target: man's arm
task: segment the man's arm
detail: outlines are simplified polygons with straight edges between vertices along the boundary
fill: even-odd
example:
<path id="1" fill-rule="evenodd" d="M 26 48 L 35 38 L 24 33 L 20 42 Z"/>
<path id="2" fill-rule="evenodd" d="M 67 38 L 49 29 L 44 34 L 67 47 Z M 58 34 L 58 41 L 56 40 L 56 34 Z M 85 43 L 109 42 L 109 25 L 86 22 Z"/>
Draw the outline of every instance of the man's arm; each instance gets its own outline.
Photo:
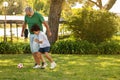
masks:
<path id="1" fill-rule="evenodd" d="M 26 28 L 26 23 L 24 22 L 22 26 L 21 38 L 22 36 L 23 38 L 24 31 Z"/>
<path id="2" fill-rule="evenodd" d="M 53 35 L 52 34 L 50 30 L 49 26 L 46 22 L 45 20 L 43 23 L 47 30 L 48 37 L 49 36 Z"/>

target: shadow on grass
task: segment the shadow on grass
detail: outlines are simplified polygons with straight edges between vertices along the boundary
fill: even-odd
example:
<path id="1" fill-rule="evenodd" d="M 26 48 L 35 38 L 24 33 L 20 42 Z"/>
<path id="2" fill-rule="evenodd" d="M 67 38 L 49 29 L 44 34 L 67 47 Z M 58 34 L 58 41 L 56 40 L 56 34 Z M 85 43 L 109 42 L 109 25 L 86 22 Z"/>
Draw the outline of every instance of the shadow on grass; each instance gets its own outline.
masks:
<path id="1" fill-rule="evenodd" d="M 120 68 L 120 55 L 68 55 L 56 54 L 52 54 L 53 59 L 56 61 L 57 65 L 57 66 L 54 70 L 50 70 L 49 68 L 50 64 L 49 64 L 48 60 L 46 60 L 49 65 L 48 65 L 46 69 L 42 70 L 43 69 L 33 69 L 34 62 L 32 56 L 33 55 L 23 54 L 18 54 L 16 55 L 0 55 L 0 75 L 2 76 L 0 79 L 2 79 L 4 80 L 4 78 L 7 80 L 40 80 L 38 79 L 45 80 L 79 80 L 111 80 L 119 80 L 120 71 L 119 66 Z M 23 63 L 24 64 L 24 68 L 20 69 L 17 68 L 17 64 L 19 63 Z M 9 78 L 11 79 L 6 79 Z"/>

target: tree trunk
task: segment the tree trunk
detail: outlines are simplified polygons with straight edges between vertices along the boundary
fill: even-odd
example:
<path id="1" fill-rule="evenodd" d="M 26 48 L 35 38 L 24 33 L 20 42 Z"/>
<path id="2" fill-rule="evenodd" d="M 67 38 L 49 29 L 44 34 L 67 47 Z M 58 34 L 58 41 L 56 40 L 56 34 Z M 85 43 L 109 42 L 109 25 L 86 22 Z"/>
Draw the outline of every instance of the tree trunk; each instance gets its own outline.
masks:
<path id="1" fill-rule="evenodd" d="M 107 4 L 103 7 L 103 9 L 108 10 L 110 10 L 113 6 L 117 0 L 109 0 Z"/>
<path id="2" fill-rule="evenodd" d="M 64 1 L 65 0 L 51 0 L 50 9 L 48 21 L 48 23 L 50 27 L 52 34 L 51 38 L 50 36 L 49 38 L 48 36 L 50 43 L 55 43 L 55 41 L 56 41 L 58 37 L 58 33 L 59 21 L 62 9 L 62 5 Z"/>
<path id="3" fill-rule="evenodd" d="M 98 7 L 101 9 L 108 10 L 110 10 L 113 6 L 117 0 L 108 0 L 108 1 L 105 5 L 104 7 L 102 4 L 102 0 L 92 1 L 94 0 L 87 0 L 93 3 Z"/>

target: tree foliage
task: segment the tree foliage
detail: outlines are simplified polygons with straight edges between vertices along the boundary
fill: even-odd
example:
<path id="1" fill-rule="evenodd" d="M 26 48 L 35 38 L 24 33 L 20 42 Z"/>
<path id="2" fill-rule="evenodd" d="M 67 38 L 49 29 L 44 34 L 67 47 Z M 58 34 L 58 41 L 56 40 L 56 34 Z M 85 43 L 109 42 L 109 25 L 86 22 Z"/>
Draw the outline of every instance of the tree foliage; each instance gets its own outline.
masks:
<path id="1" fill-rule="evenodd" d="M 15 1 L 17 0 L 5 0 L 8 2 L 8 6 L 6 8 L 7 15 L 20 14 L 24 13 L 23 12 L 23 9 L 24 5 L 22 1 L 20 0 Z M 3 14 L 4 12 L 4 6 L 2 5 L 3 3 L 3 1 L 0 1 L 1 3 L 1 9 L 0 13 Z"/>
<path id="2" fill-rule="evenodd" d="M 10 15 L 22 14 L 23 12 L 23 2 L 20 0 L 15 1 L 17 0 L 9 0 L 8 4 L 9 2 L 9 7 L 7 9 L 7 14 Z"/>
<path id="3" fill-rule="evenodd" d="M 68 21 L 68 26 L 69 24 L 70 28 L 72 31 L 76 39 L 77 39 L 88 40 L 86 41 L 97 43 L 102 42 L 108 39 L 109 39 L 117 32 L 118 22 L 116 21 L 117 19 L 116 15 L 112 13 L 106 11 L 98 10 L 100 11 L 91 10 L 84 8 L 86 9 L 81 9 L 83 10 L 79 9 L 73 11 L 75 12 L 69 17 L 67 21 Z"/>

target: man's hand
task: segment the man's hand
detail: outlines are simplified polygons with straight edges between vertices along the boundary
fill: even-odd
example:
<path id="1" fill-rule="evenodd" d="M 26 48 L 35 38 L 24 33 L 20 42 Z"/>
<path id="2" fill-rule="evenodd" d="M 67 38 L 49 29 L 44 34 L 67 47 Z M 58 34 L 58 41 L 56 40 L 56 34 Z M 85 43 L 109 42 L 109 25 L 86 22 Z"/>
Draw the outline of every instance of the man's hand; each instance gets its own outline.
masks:
<path id="1" fill-rule="evenodd" d="M 53 34 L 49 31 L 48 30 L 47 34 L 50 38 L 52 35 Z"/>
<path id="2" fill-rule="evenodd" d="M 23 37 L 23 33 L 21 33 L 21 37 Z"/>
<path id="3" fill-rule="evenodd" d="M 47 34 L 49 37 L 53 35 L 52 34 L 50 30 L 49 25 L 44 21 L 43 23 L 47 30 Z"/>

